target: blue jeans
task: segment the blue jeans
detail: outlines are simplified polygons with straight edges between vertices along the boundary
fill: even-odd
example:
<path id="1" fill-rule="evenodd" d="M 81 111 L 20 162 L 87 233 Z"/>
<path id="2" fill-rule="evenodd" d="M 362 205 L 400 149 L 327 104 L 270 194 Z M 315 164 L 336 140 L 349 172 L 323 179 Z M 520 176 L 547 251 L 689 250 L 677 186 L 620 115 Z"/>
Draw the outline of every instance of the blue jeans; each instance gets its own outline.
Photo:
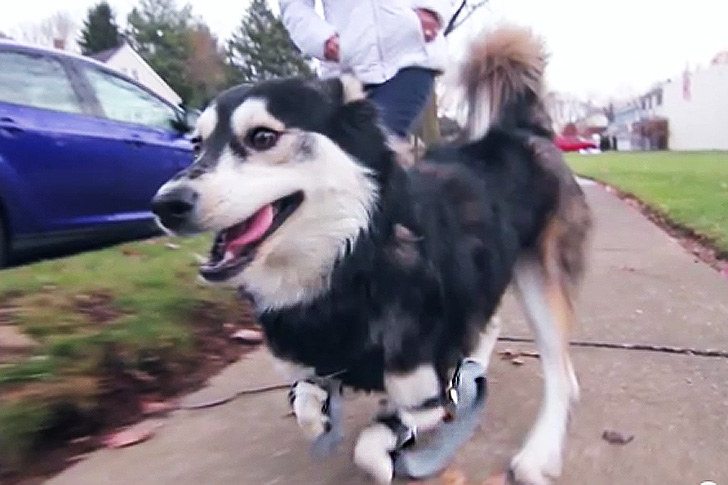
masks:
<path id="1" fill-rule="evenodd" d="M 368 96 L 380 109 L 385 126 L 401 137 L 406 137 L 412 128 L 413 124 L 428 101 L 434 81 L 435 71 L 417 67 L 402 68 L 392 79 L 380 84 L 370 84 L 365 87 Z"/>

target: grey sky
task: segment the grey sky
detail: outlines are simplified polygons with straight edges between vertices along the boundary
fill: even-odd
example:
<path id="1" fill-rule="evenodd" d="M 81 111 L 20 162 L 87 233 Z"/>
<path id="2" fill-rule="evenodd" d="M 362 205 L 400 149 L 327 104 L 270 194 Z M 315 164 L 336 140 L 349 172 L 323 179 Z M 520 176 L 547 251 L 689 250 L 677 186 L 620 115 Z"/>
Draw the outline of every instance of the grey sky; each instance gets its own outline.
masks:
<path id="1" fill-rule="evenodd" d="M 508 21 L 529 26 L 544 37 L 552 55 L 549 70 L 550 85 L 554 89 L 579 95 L 619 95 L 644 89 L 654 82 L 677 75 L 687 66 L 706 65 L 718 51 L 728 49 L 728 30 L 724 21 L 728 16 L 728 3 L 724 0 L 694 0 L 687 2 L 648 0 L 611 0 L 603 2 L 592 0 L 491 0 L 490 5 L 468 23 L 469 29 Z M 93 0 L 64 0 L 62 4 L 57 0 L 4 0 L 0 17 L 0 30 L 13 33 L 21 26 L 39 21 L 59 10 L 64 10 L 81 20 Z M 224 38 L 238 25 L 247 4 L 246 0 L 235 2 L 228 0 L 191 0 L 194 11 L 203 17 L 219 37 Z M 122 22 L 136 0 L 109 0 Z M 468 32 L 461 32 L 452 42 L 452 49 L 457 51 Z"/>

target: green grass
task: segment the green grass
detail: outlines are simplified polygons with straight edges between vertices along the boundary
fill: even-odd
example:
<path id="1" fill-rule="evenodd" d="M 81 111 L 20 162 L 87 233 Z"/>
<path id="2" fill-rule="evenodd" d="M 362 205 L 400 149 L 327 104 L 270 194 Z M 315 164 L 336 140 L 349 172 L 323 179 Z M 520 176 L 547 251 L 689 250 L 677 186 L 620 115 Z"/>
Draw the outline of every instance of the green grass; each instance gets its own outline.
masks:
<path id="1" fill-rule="evenodd" d="M 728 152 L 607 152 L 602 154 L 586 156 L 571 154 L 566 159 L 578 174 L 607 183 L 639 199 L 674 222 L 708 238 L 724 253 L 728 253 Z"/>
<path id="2" fill-rule="evenodd" d="M 167 238 L 132 243 L 71 257 L 43 262 L 0 272 L 0 306 L 4 323 L 15 325 L 39 343 L 32 353 L 0 364 L 0 456 L 19 464 L 33 446 L 37 437 L 51 424 L 54 409 L 69 405 L 92 410 L 99 400 L 105 378 L 112 372 L 141 370 L 148 361 L 182 373 L 191 370 L 200 356 L 195 337 L 202 325 L 217 325 L 238 320 L 241 308 L 231 292 L 202 286 L 197 281 L 197 265 L 195 254 L 206 254 L 209 243 L 208 237 L 174 241 L 176 249 L 167 247 Z M 200 306 L 214 308 L 215 321 L 201 322 L 198 314 Z"/>

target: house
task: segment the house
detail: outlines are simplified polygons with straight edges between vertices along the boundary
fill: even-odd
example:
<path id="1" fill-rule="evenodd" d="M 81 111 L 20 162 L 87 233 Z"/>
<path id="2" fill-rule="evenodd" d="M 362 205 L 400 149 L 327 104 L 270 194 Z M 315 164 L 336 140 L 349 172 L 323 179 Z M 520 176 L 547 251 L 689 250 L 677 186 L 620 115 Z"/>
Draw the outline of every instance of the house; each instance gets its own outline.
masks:
<path id="1" fill-rule="evenodd" d="M 688 150 L 728 150 L 728 58 L 728 51 L 717 54 L 709 66 L 691 72 L 687 70 L 675 80 L 668 80 L 658 84 L 641 96 L 612 106 L 613 115 L 607 132 L 617 139 L 618 150 L 643 150 L 666 149 L 683 151 Z"/>
<path id="2" fill-rule="evenodd" d="M 611 118 L 605 134 L 612 140 L 612 146 L 621 151 L 626 151 L 647 149 L 646 141 L 642 139 L 636 127 L 641 121 L 649 118 L 654 111 L 661 103 L 661 97 L 654 95 L 660 90 L 655 88 L 647 94 L 637 98 L 612 104 L 608 109 Z"/>
<path id="3" fill-rule="evenodd" d="M 673 150 L 728 150 L 728 62 L 720 62 L 720 58 L 716 58 L 717 61 L 705 68 L 685 73 L 679 80 L 667 82 L 663 86 L 663 101 L 657 114 L 669 121 L 669 148 Z"/>
<path id="4" fill-rule="evenodd" d="M 179 105 L 182 101 L 180 97 L 151 67 L 129 44 L 128 42 L 124 41 L 118 47 L 110 49 L 91 55 L 90 57 L 105 64 L 109 67 L 134 79 L 148 88 L 169 102 L 175 105 Z"/>

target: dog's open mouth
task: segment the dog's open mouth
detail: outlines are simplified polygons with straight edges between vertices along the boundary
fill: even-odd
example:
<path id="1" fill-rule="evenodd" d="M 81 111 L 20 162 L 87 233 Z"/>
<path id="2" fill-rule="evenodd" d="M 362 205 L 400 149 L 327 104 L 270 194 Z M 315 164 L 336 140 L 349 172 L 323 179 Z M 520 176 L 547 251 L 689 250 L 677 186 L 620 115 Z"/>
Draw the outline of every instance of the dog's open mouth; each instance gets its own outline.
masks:
<path id="1" fill-rule="evenodd" d="M 303 193 L 299 191 L 264 206 L 247 219 L 218 233 L 213 244 L 208 261 L 201 266 L 200 273 L 206 280 L 214 282 L 224 281 L 235 275 L 254 259 L 256 249 L 261 243 L 281 226 L 285 221 L 300 205 L 303 201 Z"/>

